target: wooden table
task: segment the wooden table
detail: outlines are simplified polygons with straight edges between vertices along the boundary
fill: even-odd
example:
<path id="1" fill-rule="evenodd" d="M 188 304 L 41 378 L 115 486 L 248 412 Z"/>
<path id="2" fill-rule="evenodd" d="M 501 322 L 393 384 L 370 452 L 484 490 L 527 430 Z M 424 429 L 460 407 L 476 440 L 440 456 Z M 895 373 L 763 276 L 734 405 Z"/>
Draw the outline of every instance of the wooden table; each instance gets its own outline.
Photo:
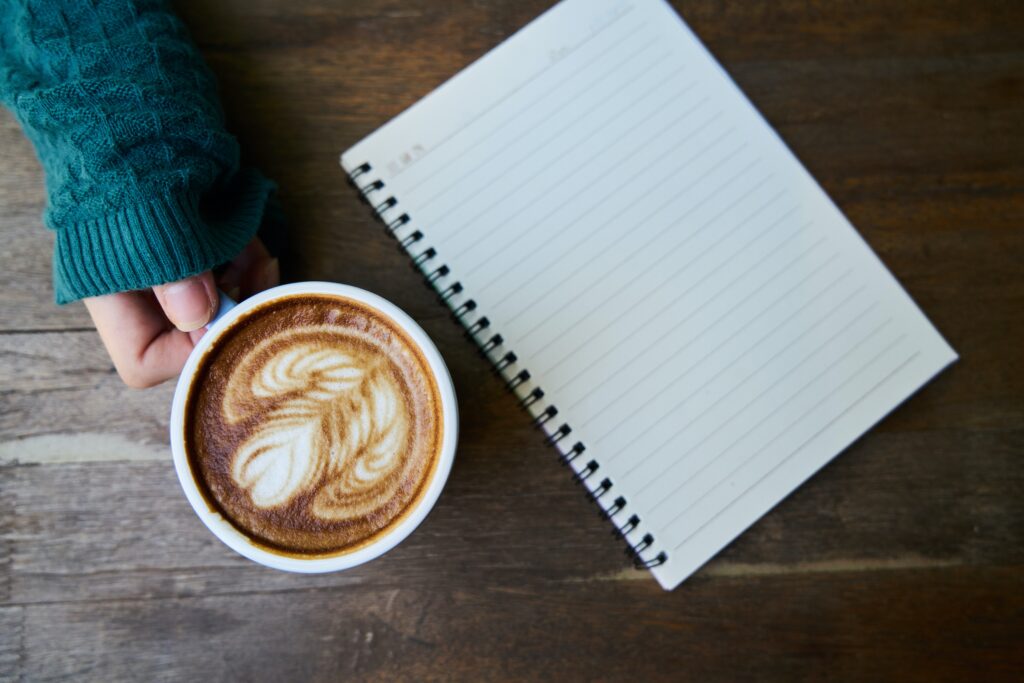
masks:
<path id="1" fill-rule="evenodd" d="M 672 594 L 627 565 L 622 549 L 451 321 L 343 181 L 336 156 L 543 10 L 549 0 L 355 0 L 343 3 L 268 0 L 207 3 L 193 0 L 180 7 L 221 83 L 227 109 L 246 156 L 277 180 L 293 227 L 287 277 L 348 282 L 380 293 L 410 312 L 437 342 L 454 375 L 464 421 L 457 461 L 445 493 L 426 523 L 402 546 L 370 565 L 336 575 L 307 577 L 269 571 L 236 557 L 205 531 L 177 486 L 166 437 L 171 386 L 137 393 L 120 385 L 82 306 L 53 307 L 49 263 L 52 238 L 39 224 L 44 197 L 40 169 L 11 116 L 0 114 L 0 236 L 0 678 L 94 680 L 722 680 L 1021 680 L 1024 646 L 1024 3 L 993 0 L 727 3 L 704 0 L 676 2 L 682 13 L 963 357 Z"/>

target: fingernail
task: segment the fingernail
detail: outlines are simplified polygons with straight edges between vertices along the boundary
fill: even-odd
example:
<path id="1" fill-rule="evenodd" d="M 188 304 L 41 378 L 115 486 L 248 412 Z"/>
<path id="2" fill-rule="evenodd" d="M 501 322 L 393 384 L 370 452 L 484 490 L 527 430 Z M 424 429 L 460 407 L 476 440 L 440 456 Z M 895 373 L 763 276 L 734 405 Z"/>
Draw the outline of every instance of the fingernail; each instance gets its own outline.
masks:
<path id="1" fill-rule="evenodd" d="M 215 301 L 202 280 L 196 277 L 167 285 L 164 291 L 164 309 L 170 320 L 180 330 L 188 332 L 201 328 L 209 322 L 213 313 Z"/>

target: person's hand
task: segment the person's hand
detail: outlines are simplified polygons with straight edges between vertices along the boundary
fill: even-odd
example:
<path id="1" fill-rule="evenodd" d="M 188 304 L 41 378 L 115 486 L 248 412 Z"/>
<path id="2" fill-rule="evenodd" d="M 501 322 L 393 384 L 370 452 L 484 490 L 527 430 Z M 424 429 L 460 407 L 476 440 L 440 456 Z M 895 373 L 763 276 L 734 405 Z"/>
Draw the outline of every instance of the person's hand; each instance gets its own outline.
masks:
<path id="1" fill-rule="evenodd" d="M 85 304 L 120 377 L 129 387 L 142 388 L 153 386 L 177 375 L 218 308 L 218 286 L 233 299 L 238 300 L 279 284 L 279 269 L 277 259 L 272 258 L 258 238 L 254 240 L 224 270 L 216 280 L 210 271 L 176 282 L 157 286 L 149 290 L 123 292 L 84 299 Z"/>

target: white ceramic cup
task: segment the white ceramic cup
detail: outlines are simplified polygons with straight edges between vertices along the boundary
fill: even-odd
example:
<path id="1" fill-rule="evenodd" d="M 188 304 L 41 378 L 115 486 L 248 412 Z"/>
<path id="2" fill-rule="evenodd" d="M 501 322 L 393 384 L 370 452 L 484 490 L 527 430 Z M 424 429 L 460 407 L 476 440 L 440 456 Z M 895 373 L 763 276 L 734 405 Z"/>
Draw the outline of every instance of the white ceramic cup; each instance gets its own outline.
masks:
<path id="1" fill-rule="evenodd" d="M 221 296 L 221 310 L 191 354 L 179 378 L 173 400 L 170 422 L 170 438 L 174 464 L 179 481 L 192 508 L 210 531 L 230 548 L 249 559 L 275 569 L 305 573 L 331 572 L 350 568 L 378 557 L 405 539 L 425 518 L 436 502 L 449 475 L 456 447 L 458 427 L 457 403 L 451 377 L 436 347 L 416 322 L 396 306 L 379 296 L 352 286 L 323 282 L 305 282 L 280 286 L 260 293 L 236 305 L 225 297 Z M 347 554 L 303 557 L 277 554 L 255 543 L 208 504 L 200 490 L 191 469 L 186 450 L 184 415 L 187 399 L 194 382 L 200 381 L 195 372 L 206 351 L 245 313 L 271 301 L 296 295 L 323 295 L 343 297 L 372 308 L 398 325 L 419 348 L 428 363 L 437 385 L 442 405 L 443 435 L 439 459 L 424 494 L 396 525 L 371 543 Z"/>

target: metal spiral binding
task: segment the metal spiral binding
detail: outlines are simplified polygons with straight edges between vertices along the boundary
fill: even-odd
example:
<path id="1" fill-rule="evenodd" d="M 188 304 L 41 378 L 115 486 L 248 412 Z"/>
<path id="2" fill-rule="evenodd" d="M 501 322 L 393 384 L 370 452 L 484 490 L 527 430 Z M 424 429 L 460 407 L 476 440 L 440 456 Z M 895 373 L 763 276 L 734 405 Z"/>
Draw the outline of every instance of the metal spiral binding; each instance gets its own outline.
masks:
<path id="1" fill-rule="evenodd" d="M 639 533 L 641 518 L 636 514 L 630 514 L 622 524 L 615 519 L 627 514 L 628 502 L 624 496 L 618 496 L 605 506 L 605 497 L 611 493 L 615 482 L 604 476 L 595 486 L 590 483 L 600 470 L 600 464 L 593 458 L 580 467 L 576 464 L 586 451 L 586 446 L 578 440 L 568 447 L 564 445 L 573 430 L 568 423 L 557 424 L 558 408 L 552 404 L 543 404 L 545 393 L 539 386 L 527 387 L 532 377 L 526 368 L 516 368 L 520 361 L 514 352 L 504 348 L 505 338 L 489 330 L 491 324 L 488 318 L 477 313 L 477 302 L 466 296 L 461 281 L 446 281 L 453 274 L 447 264 L 433 263 L 438 256 L 436 248 L 418 246 L 426 238 L 420 229 L 413 229 L 403 236 L 398 235 L 413 222 L 408 214 L 400 211 L 397 198 L 386 195 L 386 183 L 380 179 L 366 179 L 374 167 L 369 163 L 363 163 L 348 174 L 348 181 L 385 227 L 385 231 L 398 241 L 399 248 L 411 256 L 413 268 L 423 273 L 425 283 L 451 311 L 455 320 L 465 328 L 465 336 L 478 346 L 479 353 L 491 362 L 494 373 L 505 381 L 505 386 L 519 398 L 519 406 L 533 418 L 533 425 L 547 434 L 545 444 L 555 449 L 562 464 L 572 470 L 575 481 L 599 508 L 599 514 L 614 525 L 613 535 L 625 541 L 627 547 L 626 554 L 637 568 L 654 568 L 667 562 L 669 556 L 663 550 L 651 555 L 656 541 L 651 533 L 645 533 L 637 540 L 631 540 L 631 536 Z"/>

